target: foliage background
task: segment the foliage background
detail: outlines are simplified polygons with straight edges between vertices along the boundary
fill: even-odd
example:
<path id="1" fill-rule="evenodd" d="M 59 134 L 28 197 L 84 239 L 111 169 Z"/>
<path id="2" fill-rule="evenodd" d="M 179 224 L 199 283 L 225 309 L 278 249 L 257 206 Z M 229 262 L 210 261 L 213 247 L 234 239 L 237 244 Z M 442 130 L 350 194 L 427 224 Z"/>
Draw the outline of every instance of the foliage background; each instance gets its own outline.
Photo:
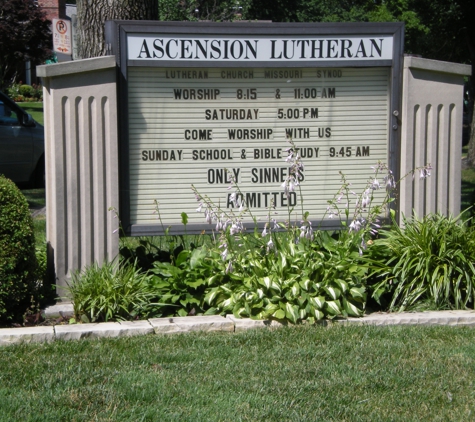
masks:
<path id="1" fill-rule="evenodd" d="M 47 57 L 51 56 L 52 40 L 52 35 L 50 31 L 50 21 L 46 19 L 46 15 L 44 11 L 39 8 L 36 1 L 32 0 L 0 0 L 0 90 L 4 91 L 6 87 L 17 78 L 19 73 L 24 69 L 26 61 L 30 61 L 32 67 L 43 62 Z"/>

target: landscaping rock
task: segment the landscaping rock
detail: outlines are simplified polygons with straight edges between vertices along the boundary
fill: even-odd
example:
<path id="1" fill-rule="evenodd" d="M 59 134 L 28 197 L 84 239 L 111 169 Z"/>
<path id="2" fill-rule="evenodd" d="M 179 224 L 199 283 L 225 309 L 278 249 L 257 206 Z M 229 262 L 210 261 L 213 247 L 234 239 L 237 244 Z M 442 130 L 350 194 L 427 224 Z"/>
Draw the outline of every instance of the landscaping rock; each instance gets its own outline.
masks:
<path id="1" fill-rule="evenodd" d="M 189 317 L 184 317 L 162 318 L 150 319 L 149 321 L 157 334 L 163 334 L 179 332 L 204 331 L 221 331 L 234 332 L 234 323 L 228 319 L 220 316 L 193 316 Z"/>
<path id="2" fill-rule="evenodd" d="M 229 314 L 225 317 L 234 323 L 235 327 L 235 331 L 242 331 L 255 328 L 274 327 L 279 327 L 283 325 L 277 321 L 271 320 L 255 320 L 248 318 L 236 318 L 233 314 Z"/>
<path id="3" fill-rule="evenodd" d="M 399 325 L 429 325 L 470 326 L 475 326 L 475 311 L 453 310 L 455 311 L 436 311 L 405 313 L 378 313 L 367 315 L 362 318 L 350 318 L 338 322 L 356 324 L 362 325 L 363 324 L 380 326 Z"/>
<path id="4" fill-rule="evenodd" d="M 60 340 L 78 340 L 84 338 L 102 338 L 123 337 L 153 333 L 153 327 L 146 321 L 138 321 L 125 323 L 113 322 L 87 324 L 65 325 L 55 326 L 55 330 L 56 338 Z"/>
<path id="5" fill-rule="evenodd" d="M 151 324 L 147 321 L 143 320 L 137 321 L 124 321 L 118 322 L 124 330 L 124 335 L 130 336 L 141 335 L 146 335 L 154 333 L 154 329 Z"/>
<path id="6" fill-rule="evenodd" d="M 26 343 L 36 343 L 51 342 L 55 340 L 55 336 L 54 327 L 34 326 L 36 327 L 12 328 L 0 329 L 0 346 L 4 346 L 13 344 Z"/>
<path id="7" fill-rule="evenodd" d="M 178 332 L 182 331 L 180 327 L 177 325 L 172 323 L 172 318 L 153 318 L 148 320 L 151 325 L 153 328 L 155 333 L 158 334 L 169 334 Z"/>
<path id="8" fill-rule="evenodd" d="M 58 303 L 58 304 L 47 307 L 43 312 L 44 317 L 47 318 L 57 318 L 61 316 L 61 317 L 66 318 L 73 317 L 74 315 L 74 310 L 73 305 L 74 304 L 65 302 L 66 303 Z"/>
<path id="9" fill-rule="evenodd" d="M 130 321 L 84 324 L 72 324 L 49 326 L 40 326 L 0 329 L 0 346 L 23 343 L 51 342 L 56 339 L 63 340 L 77 340 L 85 338 L 99 338 L 118 337 L 153 334 L 167 334 L 198 331 L 223 331 L 227 332 L 242 331 L 255 328 L 278 327 L 284 325 L 278 321 L 268 320 L 254 320 L 247 318 L 240 319 L 228 314 L 226 318 L 219 316 L 201 316 L 162 318 L 156 318 L 145 321 Z M 360 318 L 336 319 L 329 322 L 325 320 L 319 321 L 322 325 L 342 323 L 351 324 L 383 326 L 396 325 L 435 325 L 458 326 L 475 326 L 475 311 L 470 310 L 462 311 L 440 311 L 405 313 L 373 313 Z"/>

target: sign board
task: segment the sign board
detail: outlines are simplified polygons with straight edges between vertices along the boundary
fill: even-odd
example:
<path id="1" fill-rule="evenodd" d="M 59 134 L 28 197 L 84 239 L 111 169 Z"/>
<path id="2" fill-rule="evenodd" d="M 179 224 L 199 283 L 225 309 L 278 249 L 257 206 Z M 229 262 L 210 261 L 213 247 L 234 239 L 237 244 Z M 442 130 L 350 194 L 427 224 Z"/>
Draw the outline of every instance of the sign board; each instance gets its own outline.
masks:
<path id="1" fill-rule="evenodd" d="M 134 235 L 163 233 L 164 228 L 170 227 L 172 233 L 183 232 L 181 212 L 188 214 L 187 233 L 196 233 L 211 229 L 200 212 L 191 187 L 227 212 L 238 212 L 233 193 L 249 210 L 246 220 L 253 226 L 252 218 L 263 223 L 271 216 L 279 221 L 286 221 L 292 208 L 291 220 L 299 223 L 303 212 L 309 212 L 310 220 L 330 228 L 339 224 L 327 211 L 328 203 L 341 188 L 343 172 L 355 192 L 361 192 L 372 173 L 371 167 L 382 161 L 395 168 L 398 158 L 391 152 L 396 150 L 398 130 L 397 113 L 403 30 L 402 24 L 262 24 L 147 24 L 113 21 L 106 30 L 117 57 L 122 77 L 121 93 L 124 105 L 121 116 L 123 134 L 121 156 L 121 216 L 127 233 Z M 300 188 L 286 195 L 282 186 L 288 175 L 287 151 L 291 139 L 297 147 L 305 168 L 300 176 Z"/>
<path id="2" fill-rule="evenodd" d="M 53 19 L 53 48 L 55 52 L 70 55 L 72 54 L 72 38 L 71 23 L 69 20 L 61 19 Z"/>

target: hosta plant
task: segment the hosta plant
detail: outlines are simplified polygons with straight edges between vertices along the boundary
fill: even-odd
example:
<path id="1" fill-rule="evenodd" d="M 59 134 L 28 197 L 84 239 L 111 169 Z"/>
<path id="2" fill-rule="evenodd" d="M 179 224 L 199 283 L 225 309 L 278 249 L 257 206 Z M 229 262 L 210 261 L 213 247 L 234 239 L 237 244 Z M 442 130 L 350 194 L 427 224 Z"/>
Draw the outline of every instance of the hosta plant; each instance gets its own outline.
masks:
<path id="1" fill-rule="evenodd" d="M 239 198 L 243 198 L 242 192 L 230 173 L 234 209 L 222 209 L 206 196 L 194 189 L 195 196 L 199 204 L 198 211 L 204 210 L 206 221 L 214 225 L 219 235 L 218 247 L 228 281 L 215 287 L 210 282 L 205 301 L 211 308 L 206 312 L 233 313 L 237 316 L 256 318 L 273 318 L 292 322 L 313 321 L 325 318 L 360 316 L 364 313 L 366 301 L 365 279 L 367 268 L 361 260 L 368 243 L 379 229 L 381 216 L 388 213 L 396 183 L 391 171 L 382 163 L 374 167 L 365 187 L 360 194 L 355 193 L 342 173 L 342 186 L 328 205 L 326 217 L 340 219 L 343 230 L 333 236 L 326 232 L 314 229 L 308 213 L 304 210 L 299 176 L 303 170 L 303 164 L 299 155 L 299 150 L 291 139 L 286 160 L 289 166 L 288 175 L 282 186 L 285 194 L 296 192 L 300 200 L 299 218 L 294 217 L 298 207 L 288 209 L 288 221 L 279 224 L 272 217 L 273 206 L 269 207 L 268 218 L 263 230 L 259 232 L 256 225 L 253 233 L 246 232 L 243 222 L 245 217 L 253 218 L 252 213 Z M 421 177 L 430 176 L 430 165 L 421 169 Z M 376 196 L 375 191 L 386 187 L 386 194 Z"/>
<path id="2" fill-rule="evenodd" d="M 276 252 L 268 254 L 254 249 L 243 251 L 235 261 L 227 283 L 209 289 L 205 299 L 208 304 L 219 313 L 232 313 L 238 317 L 285 320 L 295 323 L 303 321 L 314 322 L 325 317 L 332 318 L 339 316 L 361 316 L 364 311 L 366 294 L 362 278 L 366 270 L 355 263 L 359 256 L 357 247 L 351 252 L 325 232 L 319 232 L 318 241 L 314 243 L 298 242 L 287 242 L 286 235 L 274 237 Z"/>
<path id="3" fill-rule="evenodd" d="M 342 231 L 331 233 L 314 228 L 310 217 L 303 207 L 301 180 L 303 165 L 298 149 L 291 139 L 287 153 L 288 175 L 281 187 L 286 195 L 296 194 L 300 199 L 298 206 L 288 208 L 286 221 L 278 223 L 274 218 L 273 203 L 268 209 L 267 221 L 262 225 L 257 225 L 257 220 L 242 199 L 243 195 L 231 172 L 229 172 L 232 207 L 223 208 L 193 187 L 195 197 L 199 204 L 197 211 L 204 213 L 205 220 L 211 225 L 213 235 L 206 239 L 199 239 L 199 246 L 185 241 L 185 237 L 169 237 L 167 229 L 163 227 L 169 248 L 164 254 L 163 248 L 152 248 L 142 241 L 135 250 L 128 248 L 124 255 L 128 260 L 137 259 L 142 269 L 149 270 L 149 284 L 156 299 L 160 304 L 155 313 L 161 316 L 232 313 L 237 316 L 261 319 L 268 318 L 292 322 L 314 322 L 323 318 L 362 316 L 365 310 L 367 295 L 366 280 L 368 268 L 362 259 L 369 244 L 380 228 L 381 215 L 387 215 L 396 183 L 390 170 L 382 162 L 376 165 L 363 191 L 357 194 L 343 175 L 341 188 L 329 202 L 326 214 L 320 219 L 335 218 L 340 220 Z M 421 169 L 421 178 L 430 175 L 430 165 Z M 254 221 L 254 230 L 246 230 L 245 219 Z M 182 221 L 186 229 L 188 216 L 182 212 Z M 156 202 L 156 212 L 161 223 L 159 206 Z M 381 189 L 383 194 L 375 194 Z"/>
<path id="4" fill-rule="evenodd" d="M 225 282 L 226 274 L 218 256 L 213 258 L 213 250 L 203 246 L 192 250 L 182 250 L 173 262 L 155 262 L 151 271 L 151 282 L 154 290 L 164 305 L 161 311 L 162 316 L 170 316 L 177 315 L 182 316 L 202 314 L 209 308 L 204 301 L 207 287 L 211 285 Z"/>

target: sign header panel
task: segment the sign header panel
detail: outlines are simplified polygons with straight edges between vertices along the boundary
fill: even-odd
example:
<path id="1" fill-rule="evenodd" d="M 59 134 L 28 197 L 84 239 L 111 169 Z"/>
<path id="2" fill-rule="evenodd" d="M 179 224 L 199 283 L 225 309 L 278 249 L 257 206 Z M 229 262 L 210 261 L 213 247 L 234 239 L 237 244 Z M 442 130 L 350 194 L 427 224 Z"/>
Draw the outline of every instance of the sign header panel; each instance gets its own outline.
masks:
<path id="1" fill-rule="evenodd" d="M 128 34 L 128 60 L 157 61 L 163 60 L 188 61 L 209 61 L 218 63 L 231 61 L 250 62 L 256 61 L 263 62 L 283 62 L 294 61 L 298 62 L 313 61 L 347 61 L 393 60 L 393 37 L 388 35 L 368 36 L 329 36 L 307 37 L 302 36 L 282 37 L 261 37 L 249 36 L 245 37 L 227 36 L 221 36 L 209 37 L 179 34 L 154 36 L 138 34 Z"/>

